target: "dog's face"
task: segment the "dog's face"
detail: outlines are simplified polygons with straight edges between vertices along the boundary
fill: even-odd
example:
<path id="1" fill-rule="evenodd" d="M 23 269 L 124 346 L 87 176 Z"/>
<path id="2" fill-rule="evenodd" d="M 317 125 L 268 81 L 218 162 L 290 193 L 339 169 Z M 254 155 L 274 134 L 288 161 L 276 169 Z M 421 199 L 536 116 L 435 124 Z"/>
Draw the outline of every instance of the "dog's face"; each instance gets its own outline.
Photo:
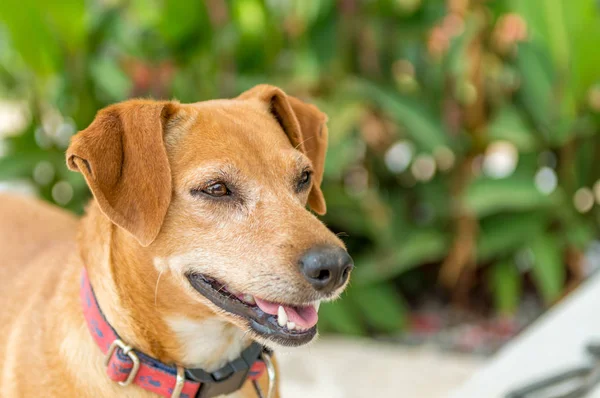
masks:
<path id="1" fill-rule="evenodd" d="M 220 316 L 259 339 L 287 345 L 299 345 L 312 340 L 316 333 L 317 312 L 320 301 L 336 298 L 345 287 L 353 264 L 341 241 L 322 224 L 306 207 L 322 214 L 325 210 L 325 203 L 320 189 L 327 138 L 326 117 L 314 107 L 289 96 L 272 86 L 259 86 L 234 100 L 220 100 L 186 105 L 167 102 L 132 101 L 110 107 L 100 113 L 92 125 L 74 138 L 67 155 L 70 167 L 83 173 L 105 215 L 135 238 L 139 250 L 150 254 L 152 261 L 145 265 L 167 273 L 178 288 L 168 292 L 172 299 L 193 313 L 198 306 L 209 307 Z"/>

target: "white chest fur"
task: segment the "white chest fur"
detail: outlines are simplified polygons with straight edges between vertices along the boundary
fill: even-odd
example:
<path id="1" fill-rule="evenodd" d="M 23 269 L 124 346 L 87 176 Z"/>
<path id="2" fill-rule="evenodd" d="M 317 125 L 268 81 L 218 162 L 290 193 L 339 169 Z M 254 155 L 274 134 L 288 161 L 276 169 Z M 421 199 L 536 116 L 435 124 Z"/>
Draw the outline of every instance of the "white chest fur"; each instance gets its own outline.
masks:
<path id="1" fill-rule="evenodd" d="M 216 317 L 205 319 L 200 321 L 194 320 L 184 317 L 171 317 L 166 320 L 168 324 L 175 334 L 184 348 L 183 361 L 188 366 L 198 367 L 210 372 L 220 368 L 228 362 L 238 357 L 248 343 L 248 339 L 244 338 L 244 333 L 233 325 L 227 323 Z"/>

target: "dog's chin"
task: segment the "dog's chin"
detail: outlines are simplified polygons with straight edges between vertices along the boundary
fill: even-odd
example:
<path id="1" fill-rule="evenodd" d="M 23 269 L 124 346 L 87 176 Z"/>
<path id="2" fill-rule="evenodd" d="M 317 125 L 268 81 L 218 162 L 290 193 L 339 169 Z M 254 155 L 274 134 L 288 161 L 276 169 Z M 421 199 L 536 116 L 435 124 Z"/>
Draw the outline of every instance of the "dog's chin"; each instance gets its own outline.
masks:
<path id="1" fill-rule="evenodd" d="M 191 286 L 199 293 L 224 312 L 226 317 L 232 317 L 232 323 L 245 330 L 249 330 L 255 339 L 268 346 L 279 345 L 289 347 L 304 345 L 312 341 L 317 334 L 316 320 L 318 308 L 318 304 L 312 303 L 300 306 L 283 303 L 278 304 L 250 296 L 246 294 L 234 293 L 223 284 L 213 279 L 197 273 L 189 273 L 185 275 Z M 288 312 L 284 317 L 281 313 L 282 308 Z M 282 322 L 282 316 L 289 320 Z M 297 324 L 291 320 L 296 320 Z"/>

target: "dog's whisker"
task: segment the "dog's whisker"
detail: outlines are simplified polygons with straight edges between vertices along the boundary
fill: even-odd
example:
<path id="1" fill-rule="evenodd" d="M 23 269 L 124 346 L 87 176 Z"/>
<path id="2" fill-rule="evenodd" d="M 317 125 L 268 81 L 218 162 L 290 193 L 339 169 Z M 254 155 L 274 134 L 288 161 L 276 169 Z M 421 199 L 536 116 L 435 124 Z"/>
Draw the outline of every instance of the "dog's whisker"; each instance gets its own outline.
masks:
<path id="1" fill-rule="evenodd" d="M 218 290 L 217 291 L 217 292 L 222 293 L 224 288 L 225 288 L 224 284 L 223 286 L 220 286 Z"/>
<path id="2" fill-rule="evenodd" d="M 157 304 L 157 295 L 159 283 L 161 277 L 164 270 L 161 270 L 157 278 L 154 295 L 154 304 L 155 308 Z"/>
<path id="3" fill-rule="evenodd" d="M 295 149 L 297 149 L 303 144 L 313 138 L 312 136 L 310 137 L 309 137 L 302 141 L 297 145 L 296 144 Z"/>
<path id="4" fill-rule="evenodd" d="M 246 329 L 243 334 L 242 336 L 242 340 L 245 339 L 250 332 L 250 329 Z"/>

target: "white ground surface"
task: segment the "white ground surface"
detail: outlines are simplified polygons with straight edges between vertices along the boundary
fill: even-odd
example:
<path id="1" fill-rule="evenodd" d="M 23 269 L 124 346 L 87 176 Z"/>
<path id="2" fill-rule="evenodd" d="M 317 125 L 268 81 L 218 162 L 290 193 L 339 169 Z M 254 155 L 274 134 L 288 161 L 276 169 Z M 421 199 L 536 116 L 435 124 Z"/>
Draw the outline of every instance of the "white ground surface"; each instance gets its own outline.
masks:
<path id="1" fill-rule="evenodd" d="M 431 398 L 445 397 L 448 393 L 462 384 L 483 364 L 482 360 L 469 356 L 442 354 L 432 348 L 410 348 L 367 340 L 332 338 L 322 338 L 310 346 L 298 348 L 287 351 L 277 350 L 277 356 L 281 369 L 280 373 L 282 384 L 282 398 Z"/>

